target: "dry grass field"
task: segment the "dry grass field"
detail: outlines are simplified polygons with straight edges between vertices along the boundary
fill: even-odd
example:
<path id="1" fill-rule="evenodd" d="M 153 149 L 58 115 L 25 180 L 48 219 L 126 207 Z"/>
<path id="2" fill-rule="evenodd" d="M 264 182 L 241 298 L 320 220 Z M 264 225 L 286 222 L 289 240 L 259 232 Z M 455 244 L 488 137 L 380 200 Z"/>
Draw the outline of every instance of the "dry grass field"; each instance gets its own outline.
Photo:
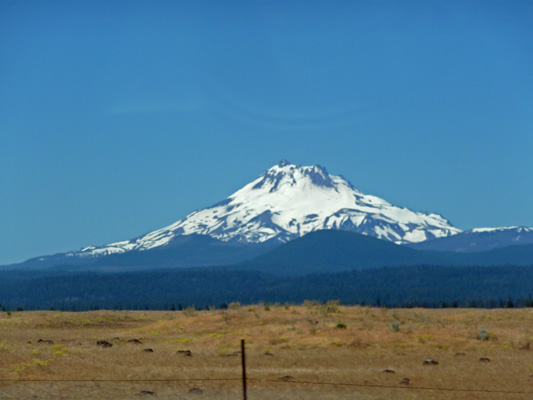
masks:
<path id="1" fill-rule="evenodd" d="M 228 310 L 159 312 L 155 311 L 103 311 L 72 313 L 55 311 L 0 313 L 0 399 L 242 399 L 241 376 L 240 339 L 246 339 L 248 399 L 533 399 L 533 309 L 438 309 L 390 309 L 339 306 L 334 303 L 323 305 L 308 303 L 301 306 L 240 306 L 233 303 Z M 105 340 L 113 346 L 96 345 L 98 340 Z M 434 360 L 439 364 L 423 364 L 426 359 Z"/>

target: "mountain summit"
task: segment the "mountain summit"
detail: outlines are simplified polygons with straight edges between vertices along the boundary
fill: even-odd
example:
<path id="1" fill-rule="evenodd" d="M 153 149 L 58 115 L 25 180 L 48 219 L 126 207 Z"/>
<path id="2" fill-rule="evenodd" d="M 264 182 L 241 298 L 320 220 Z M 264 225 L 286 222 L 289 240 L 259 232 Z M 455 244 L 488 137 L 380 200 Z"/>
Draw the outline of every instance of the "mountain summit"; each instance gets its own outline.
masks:
<path id="1" fill-rule="evenodd" d="M 272 240 L 285 242 L 316 230 L 331 229 L 343 230 L 360 233 L 399 244 L 412 243 L 453 235 L 462 232 L 440 215 L 414 212 L 406 208 L 397 207 L 378 197 L 364 194 L 341 176 L 330 175 L 323 166 L 303 166 L 283 161 L 265 171 L 256 179 L 224 200 L 208 208 L 197 210 L 173 224 L 132 240 L 114 243 L 100 247 L 88 247 L 68 255 L 82 257 L 92 257 L 135 250 L 145 250 L 171 245 L 173 239 L 178 236 L 195 234 L 206 235 L 227 242 L 260 243 Z"/>

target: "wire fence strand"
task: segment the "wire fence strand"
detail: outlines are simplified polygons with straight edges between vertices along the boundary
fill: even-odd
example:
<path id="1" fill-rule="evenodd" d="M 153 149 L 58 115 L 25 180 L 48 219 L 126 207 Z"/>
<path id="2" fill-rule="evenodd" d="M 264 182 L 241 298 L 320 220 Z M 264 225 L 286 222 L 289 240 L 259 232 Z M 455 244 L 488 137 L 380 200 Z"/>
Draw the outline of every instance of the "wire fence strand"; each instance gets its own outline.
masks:
<path id="1" fill-rule="evenodd" d="M 449 388 L 414 386 L 404 385 L 406 386 L 358 383 L 321 382 L 313 381 L 280 380 L 247 378 L 250 381 L 289 384 L 299 384 L 320 385 L 343 386 L 365 387 L 370 388 L 402 389 L 407 390 L 417 390 L 440 391 L 465 392 L 495 393 L 504 394 L 533 394 L 533 392 L 527 391 L 490 390 L 488 389 L 471 389 Z"/>
<path id="2" fill-rule="evenodd" d="M 290 380 L 268 379 L 246 378 L 247 381 L 254 382 L 288 384 L 313 385 L 336 386 L 371 388 L 408 390 L 435 391 L 482 393 L 507 394 L 533 394 L 533 391 L 500 390 L 480 389 L 446 388 L 440 387 L 412 386 L 408 385 L 401 386 L 395 385 L 389 385 L 362 383 L 323 382 L 317 381 L 306 381 Z M 178 378 L 156 379 L 60 379 L 16 379 L 0 378 L 0 382 L 35 382 L 39 383 L 70 382 L 82 383 L 119 382 L 123 383 L 132 382 L 178 382 L 195 381 L 199 382 L 232 381 L 242 381 L 241 377 L 237 378 Z"/>

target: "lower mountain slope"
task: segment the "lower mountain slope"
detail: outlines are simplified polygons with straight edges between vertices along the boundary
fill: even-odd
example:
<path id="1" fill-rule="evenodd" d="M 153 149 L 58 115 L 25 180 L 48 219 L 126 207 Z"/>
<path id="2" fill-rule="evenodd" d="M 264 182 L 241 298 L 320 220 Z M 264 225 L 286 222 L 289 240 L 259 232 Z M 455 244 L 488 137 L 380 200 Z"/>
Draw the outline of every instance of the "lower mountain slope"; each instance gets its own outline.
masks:
<path id="1" fill-rule="evenodd" d="M 429 251 L 416 250 L 386 241 L 367 236 L 345 231 L 322 230 L 310 233 L 302 238 L 296 239 L 273 249 L 257 258 L 243 262 L 232 268 L 261 271 L 287 276 L 304 275 L 314 273 L 323 273 L 344 271 L 354 269 L 365 269 L 389 266 L 426 265 L 462 266 L 471 265 L 487 266 L 492 265 L 533 265 L 533 245 L 512 246 L 479 253 L 465 253 Z"/>
<path id="2" fill-rule="evenodd" d="M 254 259 L 240 263 L 234 268 L 261 271 L 283 275 L 302 275 L 316 273 L 337 272 L 352 269 L 364 269 L 395 265 L 413 265 L 417 264 L 447 262 L 446 254 L 420 251 L 397 245 L 391 242 L 347 231 L 322 230 L 309 233 L 301 238 L 293 240 L 274 249 Z"/>

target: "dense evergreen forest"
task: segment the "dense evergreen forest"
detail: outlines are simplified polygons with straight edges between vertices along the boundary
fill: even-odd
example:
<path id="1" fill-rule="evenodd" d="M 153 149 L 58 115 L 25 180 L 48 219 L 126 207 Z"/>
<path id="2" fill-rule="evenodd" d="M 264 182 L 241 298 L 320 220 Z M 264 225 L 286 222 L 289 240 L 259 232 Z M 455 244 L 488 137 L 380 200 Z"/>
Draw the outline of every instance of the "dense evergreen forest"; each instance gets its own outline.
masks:
<path id="1" fill-rule="evenodd" d="M 175 309 L 190 307 L 223 307 L 231 302 L 250 303 L 301 303 L 306 300 L 325 302 L 329 300 L 339 300 L 344 304 L 358 304 L 393 307 L 533 307 L 533 266 L 451 267 L 421 265 L 383 268 L 291 277 L 281 277 L 257 271 L 236 271 L 212 268 L 208 269 L 180 269 L 119 273 L 81 272 L 54 270 L 28 272 L 7 271 L 1 272 L 0 287 L 0 307 L 5 311 L 44 309 L 75 311 L 98 309 Z"/>

